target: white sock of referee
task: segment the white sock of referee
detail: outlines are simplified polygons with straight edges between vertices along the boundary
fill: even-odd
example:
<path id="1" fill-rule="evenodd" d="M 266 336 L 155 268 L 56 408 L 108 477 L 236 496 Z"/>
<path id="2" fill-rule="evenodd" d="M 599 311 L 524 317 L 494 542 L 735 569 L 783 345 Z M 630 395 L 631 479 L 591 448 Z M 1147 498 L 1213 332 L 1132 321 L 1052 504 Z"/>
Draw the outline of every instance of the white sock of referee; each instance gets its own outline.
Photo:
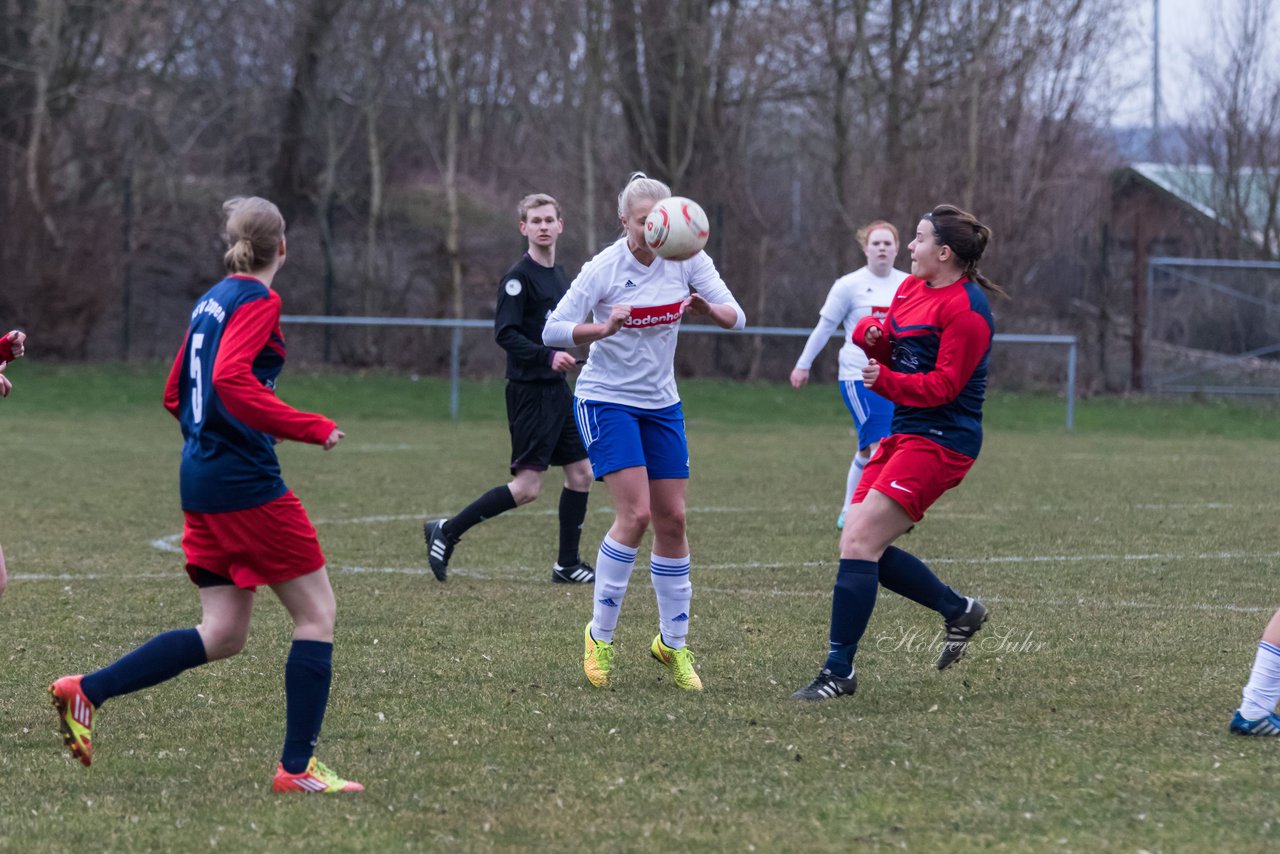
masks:
<path id="1" fill-rule="evenodd" d="M 651 582 L 656 594 L 662 640 L 669 647 L 678 649 L 686 645 L 692 588 L 690 578 L 690 557 L 665 557 L 652 553 L 651 558 Z"/>
<path id="2" fill-rule="evenodd" d="M 591 632 L 593 639 L 612 643 L 621 605 L 624 599 L 630 575 L 635 564 L 637 549 L 619 543 L 606 534 L 600 543 L 595 570 L 593 614 Z"/>

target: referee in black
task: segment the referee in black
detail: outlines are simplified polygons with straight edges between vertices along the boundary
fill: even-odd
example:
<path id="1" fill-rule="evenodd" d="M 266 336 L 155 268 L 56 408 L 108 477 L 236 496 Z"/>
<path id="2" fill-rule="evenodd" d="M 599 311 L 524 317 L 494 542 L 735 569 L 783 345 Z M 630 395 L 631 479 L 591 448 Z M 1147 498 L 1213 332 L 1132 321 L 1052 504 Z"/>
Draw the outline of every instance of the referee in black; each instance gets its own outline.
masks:
<path id="1" fill-rule="evenodd" d="M 544 321 L 570 287 L 563 267 L 555 263 L 556 243 L 564 228 L 559 203 L 550 195 L 534 194 L 523 197 L 518 206 L 520 232 L 527 238 L 528 252 L 501 278 L 495 318 L 495 339 L 507 353 L 506 400 L 512 447 L 510 470 L 514 478 L 507 484 L 490 489 L 456 515 L 423 523 L 430 567 L 438 581 L 445 582 L 452 551 L 465 532 L 478 523 L 536 499 L 540 493 L 543 475 L 549 466 L 562 466 L 565 479 L 559 502 L 559 552 L 551 571 L 554 583 L 593 583 L 594 569 L 580 558 L 579 545 L 593 473 L 574 420 L 572 394 L 564 374 L 578 365 L 574 355 L 542 345 Z"/>

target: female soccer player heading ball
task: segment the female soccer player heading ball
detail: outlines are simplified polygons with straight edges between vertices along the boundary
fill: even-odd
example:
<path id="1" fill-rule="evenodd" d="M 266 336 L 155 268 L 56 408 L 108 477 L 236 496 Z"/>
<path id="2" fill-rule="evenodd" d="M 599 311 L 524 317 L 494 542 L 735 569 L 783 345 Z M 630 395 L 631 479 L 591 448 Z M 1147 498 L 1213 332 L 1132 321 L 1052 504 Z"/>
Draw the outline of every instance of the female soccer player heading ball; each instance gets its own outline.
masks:
<path id="1" fill-rule="evenodd" d="M 542 339 L 547 346 L 564 348 L 591 343 L 589 356 L 575 389 L 575 418 L 596 477 L 605 482 L 617 514 L 600 547 L 595 571 L 593 619 L 585 626 L 584 670 L 592 686 L 608 687 L 614 675 L 613 635 L 641 540 L 651 521 L 654 531 L 650 578 L 657 597 L 661 630 L 649 646 L 653 657 L 668 668 L 676 685 L 689 691 L 703 688 L 686 642 L 691 598 L 690 553 L 685 527 L 685 502 L 690 463 L 683 414 L 673 372 L 678 325 L 686 313 L 705 315 L 722 328 L 743 329 L 746 317 L 705 251 L 685 261 L 664 260 L 647 247 L 644 236 L 645 220 L 656 202 L 671 195 L 668 185 L 635 172 L 619 194 L 617 210 L 624 234 L 587 263 L 546 322 Z"/>
<path id="2" fill-rule="evenodd" d="M 982 442 L 981 414 L 994 326 L 987 292 L 1005 293 L 977 270 L 991 231 L 970 214 L 950 205 L 940 205 L 920 219 L 910 249 L 912 274 L 900 286 L 883 321 L 870 316 L 858 322 L 852 338 L 871 357 L 861 373 L 865 385 L 896 404 L 891 433 L 866 466 L 853 497 L 840 542 L 840 562 L 832 600 L 829 655 L 814 681 L 792 696 L 803 700 L 822 700 L 853 693 L 857 686 L 853 658 L 873 610 L 879 585 L 942 614 L 946 635 L 936 666 L 942 671 L 962 656 L 969 641 L 988 617 L 980 601 L 960 595 L 942 582 L 921 560 L 891 544 L 913 527 L 944 492 L 958 485 L 975 461 Z"/>
<path id="3" fill-rule="evenodd" d="M 280 324 L 281 301 L 271 282 L 286 260 L 285 222 L 275 204 L 260 198 L 237 198 L 224 203 L 227 276 L 196 301 L 185 342 L 175 360 L 165 389 L 164 406 L 180 421 L 184 442 L 180 472 L 180 492 L 185 521 L 182 543 L 188 575 L 199 591 L 203 621 L 195 628 L 170 631 L 157 636 L 105 668 L 84 676 L 63 676 L 50 686 L 65 743 L 86 767 L 92 762 L 92 720 L 104 701 L 155 685 L 194 667 L 238 653 L 246 642 L 257 585 L 269 585 L 294 620 L 293 643 L 285 668 L 286 730 L 284 750 L 272 784 L 275 792 L 361 792 L 361 784 L 342 779 L 313 756 L 329 695 L 336 604 L 314 528 L 297 497 L 285 486 L 273 446 L 277 440 L 290 439 L 333 449 L 345 435 L 328 417 L 297 411 L 276 397 L 273 389 L 286 359 Z"/>

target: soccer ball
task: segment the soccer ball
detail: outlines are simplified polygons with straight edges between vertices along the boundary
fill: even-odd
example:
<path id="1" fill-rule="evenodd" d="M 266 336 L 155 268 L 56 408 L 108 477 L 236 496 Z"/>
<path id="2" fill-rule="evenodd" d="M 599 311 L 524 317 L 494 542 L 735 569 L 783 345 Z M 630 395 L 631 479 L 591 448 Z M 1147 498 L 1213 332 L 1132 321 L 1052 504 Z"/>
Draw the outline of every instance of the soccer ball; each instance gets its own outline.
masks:
<path id="1" fill-rule="evenodd" d="M 699 204 L 685 197 L 672 196 L 656 202 L 645 222 L 645 240 L 648 247 L 658 255 L 669 260 L 683 261 L 691 258 L 703 249 L 709 236 L 709 226 L 707 216 Z"/>

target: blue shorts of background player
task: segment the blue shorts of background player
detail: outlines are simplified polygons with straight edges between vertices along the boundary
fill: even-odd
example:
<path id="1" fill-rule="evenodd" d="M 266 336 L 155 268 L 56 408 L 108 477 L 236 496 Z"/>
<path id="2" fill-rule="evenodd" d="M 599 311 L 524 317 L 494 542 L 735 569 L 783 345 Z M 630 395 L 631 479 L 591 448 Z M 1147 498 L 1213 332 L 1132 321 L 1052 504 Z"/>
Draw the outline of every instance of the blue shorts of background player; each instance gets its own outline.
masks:
<path id="1" fill-rule="evenodd" d="M 894 409 L 894 404 L 877 393 L 866 388 L 861 380 L 841 380 L 839 385 L 842 398 L 854 421 L 857 432 L 857 450 L 851 462 L 846 479 L 846 494 L 837 519 L 837 527 L 842 528 L 845 515 L 864 468 L 881 440 L 890 435 Z"/>
<path id="2" fill-rule="evenodd" d="M 689 475 L 689 453 L 685 435 L 682 406 L 679 402 L 660 409 L 646 409 L 615 403 L 575 399 L 575 421 L 590 459 L 593 473 L 598 480 L 611 473 L 630 467 L 646 467 L 649 480 L 668 479 L 687 479 Z"/>
<path id="3" fill-rule="evenodd" d="M 861 380 L 842 381 L 839 384 L 842 398 L 854 421 L 858 436 L 858 450 L 862 451 L 890 435 L 894 407 L 893 403 L 875 392 L 867 389 Z"/>

